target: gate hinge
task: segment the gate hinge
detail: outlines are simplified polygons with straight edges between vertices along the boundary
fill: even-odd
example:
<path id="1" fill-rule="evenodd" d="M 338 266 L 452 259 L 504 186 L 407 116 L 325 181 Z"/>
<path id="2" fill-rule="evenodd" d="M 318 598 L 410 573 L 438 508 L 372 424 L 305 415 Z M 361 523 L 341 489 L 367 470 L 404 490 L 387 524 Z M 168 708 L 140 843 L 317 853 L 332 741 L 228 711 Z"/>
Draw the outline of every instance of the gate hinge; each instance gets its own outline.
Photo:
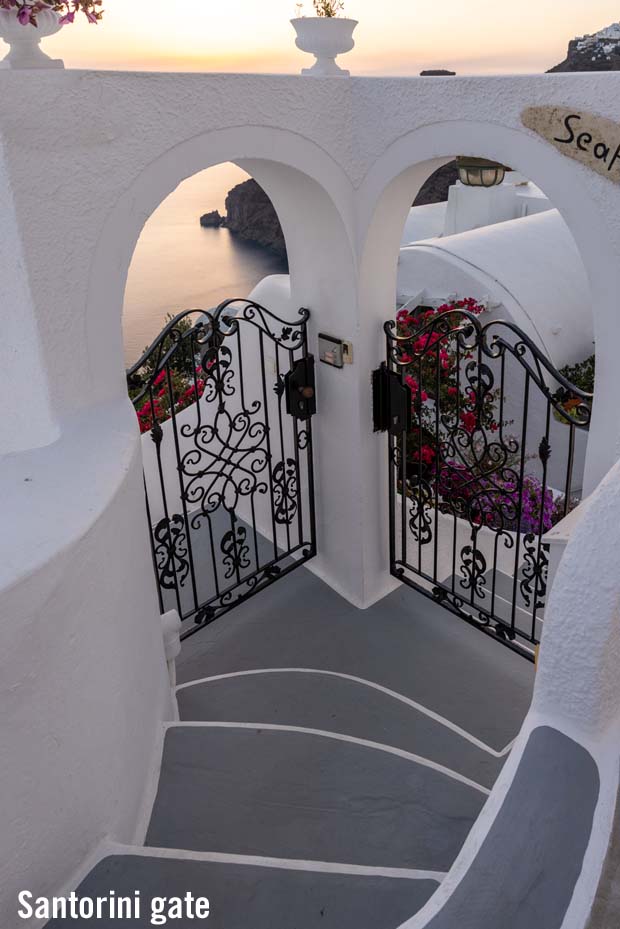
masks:
<path id="1" fill-rule="evenodd" d="M 388 431 L 393 435 L 398 435 L 403 432 L 411 431 L 412 425 L 412 400 L 411 391 L 408 385 L 402 383 L 400 375 L 396 372 L 390 371 L 384 361 L 381 367 L 372 372 L 373 412 L 373 424 L 375 432 L 384 432 Z"/>
<path id="2" fill-rule="evenodd" d="M 309 420 L 316 412 L 315 374 L 314 367 L 314 356 L 310 354 L 296 361 L 285 377 L 286 409 L 289 414 L 300 420 Z"/>

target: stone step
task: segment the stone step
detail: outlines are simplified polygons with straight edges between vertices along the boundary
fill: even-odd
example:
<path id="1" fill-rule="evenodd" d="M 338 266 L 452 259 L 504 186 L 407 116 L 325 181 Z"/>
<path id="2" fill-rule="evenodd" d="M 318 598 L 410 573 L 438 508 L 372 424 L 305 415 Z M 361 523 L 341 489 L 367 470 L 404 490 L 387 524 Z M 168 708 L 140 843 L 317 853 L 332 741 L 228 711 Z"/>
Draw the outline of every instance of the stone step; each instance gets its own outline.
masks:
<path id="1" fill-rule="evenodd" d="M 296 731 L 249 727 L 180 726 L 172 726 L 166 733 L 160 781 L 146 840 L 147 846 L 339 863 L 440 872 L 448 872 L 486 799 L 487 791 L 426 764 L 338 738 Z"/>
<path id="2" fill-rule="evenodd" d="M 108 897 L 113 890 L 117 896 L 129 896 L 140 890 L 141 914 L 138 919 L 94 920 L 100 929 L 144 929 L 151 926 L 151 900 L 156 897 L 183 897 L 189 892 L 210 899 L 210 914 L 207 921 L 173 920 L 167 924 L 182 927 L 205 925 L 212 929 L 396 929 L 424 905 L 439 885 L 433 881 L 306 871 L 215 862 L 145 856 L 136 850 L 136 854 L 113 855 L 101 861 L 78 888 L 80 897 Z M 49 923 L 46 929 L 61 929 L 76 925 L 76 921 L 59 919 Z"/>
<path id="3" fill-rule="evenodd" d="M 415 702 L 378 685 L 324 671 L 278 669 L 259 673 L 247 672 L 221 676 L 180 688 L 177 692 L 180 718 L 185 721 L 218 721 L 264 723 L 297 726 L 334 732 L 393 746 L 424 757 L 454 770 L 487 787 L 492 787 L 505 758 L 497 758 L 491 749 L 487 750 L 474 738 Z"/>

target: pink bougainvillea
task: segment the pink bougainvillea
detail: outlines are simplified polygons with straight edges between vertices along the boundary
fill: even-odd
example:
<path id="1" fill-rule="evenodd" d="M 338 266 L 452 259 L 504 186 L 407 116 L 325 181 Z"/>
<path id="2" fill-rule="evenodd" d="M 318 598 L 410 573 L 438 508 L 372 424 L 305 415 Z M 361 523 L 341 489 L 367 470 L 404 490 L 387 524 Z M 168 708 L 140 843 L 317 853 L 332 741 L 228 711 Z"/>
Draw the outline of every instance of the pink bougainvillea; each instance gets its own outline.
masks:
<path id="1" fill-rule="evenodd" d="M 195 368 L 195 377 L 190 373 L 181 373 L 171 368 L 162 370 L 153 381 L 152 385 L 153 393 L 153 400 L 148 399 L 136 412 L 141 434 L 152 430 L 156 422 L 161 424 L 170 418 L 173 412 L 177 414 L 193 404 L 203 396 L 206 385 L 205 372 L 199 367 Z M 206 363 L 207 370 L 212 367 L 212 363 Z"/>
<path id="2" fill-rule="evenodd" d="M 14 13 L 19 23 L 25 26 L 31 25 L 37 27 L 37 16 L 42 12 L 51 10 L 60 16 L 60 24 L 65 25 L 73 23 L 77 14 L 82 13 L 90 23 L 95 24 L 102 19 L 104 12 L 102 8 L 104 0 L 0 0 L 0 8 Z"/>
<path id="3" fill-rule="evenodd" d="M 402 309 L 397 314 L 397 329 L 399 338 L 406 338 L 407 342 L 401 342 L 398 357 L 399 364 L 406 366 L 404 382 L 410 388 L 412 403 L 412 429 L 407 440 L 407 459 L 420 476 L 422 469 L 427 477 L 438 467 L 441 459 L 442 435 L 437 431 L 436 410 L 441 410 L 440 431 L 447 419 L 453 422 L 470 438 L 480 430 L 498 431 L 499 425 L 495 420 L 496 392 L 490 391 L 478 396 L 464 376 L 463 363 L 471 359 L 471 354 L 459 346 L 455 331 L 462 325 L 462 310 L 476 317 L 484 313 L 484 307 L 471 297 L 457 301 L 445 303 L 438 307 L 419 306 L 413 309 Z"/>

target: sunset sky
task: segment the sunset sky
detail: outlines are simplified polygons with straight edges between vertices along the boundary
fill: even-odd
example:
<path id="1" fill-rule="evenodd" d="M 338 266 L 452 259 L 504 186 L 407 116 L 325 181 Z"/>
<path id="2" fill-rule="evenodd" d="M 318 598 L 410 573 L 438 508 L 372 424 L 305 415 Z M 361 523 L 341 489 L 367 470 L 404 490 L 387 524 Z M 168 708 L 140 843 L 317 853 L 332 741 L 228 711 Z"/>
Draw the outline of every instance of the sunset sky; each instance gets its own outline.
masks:
<path id="1" fill-rule="evenodd" d="M 575 36 L 596 31 L 620 18 L 619 0 L 517 0 L 513 3 L 483 0 L 346 0 L 346 14 L 359 19 L 356 50 L 347 57 L 347 66 L 359 75 L 414 74 L 427 67 L 448 67 L 461 73 L 544 71 L 564 58 L 568 41 Z M 295 49 L 293 31 L 288 21 L 295 12 L 295 0 L 105 0 L 106 20 L 98 26 L 81 23 L 46 41 L 47 52 L 64 58 L 68 67 L 165 70 L 296 72 L 311 60 Z M 311 14 L 311 0 L 306 0 L 305 13 Z"/>

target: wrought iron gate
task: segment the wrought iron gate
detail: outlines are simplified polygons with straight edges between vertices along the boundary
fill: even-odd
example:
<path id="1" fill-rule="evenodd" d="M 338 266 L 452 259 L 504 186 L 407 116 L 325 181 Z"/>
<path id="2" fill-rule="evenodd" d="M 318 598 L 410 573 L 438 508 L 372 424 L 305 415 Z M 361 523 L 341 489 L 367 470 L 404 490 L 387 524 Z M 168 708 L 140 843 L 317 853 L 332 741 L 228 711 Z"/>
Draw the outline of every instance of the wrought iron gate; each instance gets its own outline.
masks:
<path id="1" fill-rule="evenodd" d="M 189 310 L 176 316 L 128 373 L 128 387 L 143 433 L 150 433 L 152 443 L 143 442 L 144 479 L 153 558 L 161 611 L 177 608 L 182 620 L 193 620 L 183 634 L 184 639 L 316 555 L 311 416 L 315 413 L 314 361 L 307 344 L 308 310 L 299 310 L 299 318 L 288 323 L 256 303 L 246 300 L 229 300 L 213 311 Z"/>
<path id="2" fill-rule="evenodd" d="M 526 334 L 508 322 L 481 323 L 474 300 L 403 311 L 386 324 L 386 362 L 373 374 L 374 430 L 389 432 L 389 517 L 391 573 L 465 620 L 533 661 L 544 621 L 549 546 L 542 541 L 546 532 L 578 503 L 592 397 L 569 383 L 550 363 Z"/>

